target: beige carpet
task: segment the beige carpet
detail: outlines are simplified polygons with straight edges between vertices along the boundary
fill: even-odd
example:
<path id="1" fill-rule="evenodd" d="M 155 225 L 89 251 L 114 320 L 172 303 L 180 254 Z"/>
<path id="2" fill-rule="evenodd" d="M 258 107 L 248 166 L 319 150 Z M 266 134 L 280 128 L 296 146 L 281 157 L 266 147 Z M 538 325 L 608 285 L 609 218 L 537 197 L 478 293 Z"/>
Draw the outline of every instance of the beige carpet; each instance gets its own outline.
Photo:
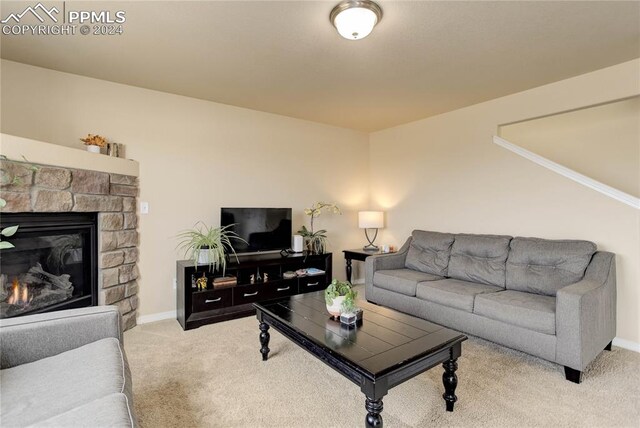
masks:
<path id="1" fill-rule="evenodd" d="M 358 387 L 272 329 L 269 360 L 262 363 L 259 348 L 257 321 L 254 316 L 207 326 L 184 333 L 175 319 L 139 326 L 125 333 L 125 346 L 133 374 L 135 407 L 142 427 L 362 427 L 364 423 L 364 397 Z M 560 366 L 475 338 L 463 343 L 463 355 L 459 360 L 457 401 L 454 413 L 445 412 L 442 397 L 441 368 L 437 367 L 391 390 L 384 400 L 383 416 L 386 427 L 473 426 L 495 427 L 548 426 L 640 426 L 640 354 L 614 347 L 613 352 L 603 352 L 589 368 L 581 385 L 566 382 Z"/>

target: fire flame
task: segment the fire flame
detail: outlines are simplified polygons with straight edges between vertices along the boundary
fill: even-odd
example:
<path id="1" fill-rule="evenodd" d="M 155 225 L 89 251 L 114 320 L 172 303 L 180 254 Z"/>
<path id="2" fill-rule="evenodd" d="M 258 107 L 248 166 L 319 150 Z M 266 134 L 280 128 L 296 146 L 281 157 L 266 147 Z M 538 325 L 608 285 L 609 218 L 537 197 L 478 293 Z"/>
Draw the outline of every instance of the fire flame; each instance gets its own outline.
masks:
<path id="1" fill-rule="evenodd" d="M 12 282 L 11 295 L 7 298 L 7 303 L 13 305 L 28 306 L 33 298 L 29 293 L 28 287 L 26 284 L 22 286 L 20 284 L 17 277 L 14 277 Z"/>

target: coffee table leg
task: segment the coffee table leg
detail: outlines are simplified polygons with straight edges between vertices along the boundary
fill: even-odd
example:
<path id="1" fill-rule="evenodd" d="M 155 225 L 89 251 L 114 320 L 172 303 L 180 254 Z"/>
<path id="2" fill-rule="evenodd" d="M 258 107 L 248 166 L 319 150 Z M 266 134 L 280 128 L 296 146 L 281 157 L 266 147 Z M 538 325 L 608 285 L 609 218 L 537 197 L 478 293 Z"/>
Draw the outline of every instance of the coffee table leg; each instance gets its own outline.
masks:
<path id="1" fill-rule="evenodd" d="M 262 355 L 262 360 L 265 361 L 268 359 L 268 354 L 270 350 L 268 346 L 270 338 L 269 329 L 269 325 L 264 322 L 260 322 L 259 328 L 261 332 L 259 336 L 261 347 L 260 351 Z"/>
<path id="2" fill-rule="evenodd" d="M 367 415 L 365 420 L 365 424 L 366 428 L 383 428 L 383 420 L 380 414 L 383 409 L 383 403 L 381 399 L 376 400 L 370 399 L 368 396 L 366 399 L 365 406 L 367 411 Z"/>
<path id="3" fill-rule="evenodd" d="M 453 412 L 454 404 L 457 400 L 455 393 L 458 381 L 457 376 L 455 373 L 458 367 L 457 362 L 457 358 L 452 358 L 452 357 L 443 363 L 445 371 L 443 375 L 443 382 L 445 390 L 443 397 L 446 403 L 446 411 Z"/>

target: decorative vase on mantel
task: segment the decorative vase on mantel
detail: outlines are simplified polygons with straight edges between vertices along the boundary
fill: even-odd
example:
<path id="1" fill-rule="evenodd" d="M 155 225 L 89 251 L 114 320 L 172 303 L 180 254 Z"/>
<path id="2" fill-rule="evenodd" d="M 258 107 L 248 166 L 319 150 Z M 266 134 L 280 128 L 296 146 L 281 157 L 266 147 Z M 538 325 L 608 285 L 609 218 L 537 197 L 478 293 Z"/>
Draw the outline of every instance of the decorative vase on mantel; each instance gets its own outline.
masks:
<path id="1" fill-rule="evenodd" d="M 87 137 L 80 139 L 86 146 L 88 152 L 95 153 L 100 153 L 102 148 L 107 146 L 107 141 L 103 136 L 97 135 L 88 134 Z"/>

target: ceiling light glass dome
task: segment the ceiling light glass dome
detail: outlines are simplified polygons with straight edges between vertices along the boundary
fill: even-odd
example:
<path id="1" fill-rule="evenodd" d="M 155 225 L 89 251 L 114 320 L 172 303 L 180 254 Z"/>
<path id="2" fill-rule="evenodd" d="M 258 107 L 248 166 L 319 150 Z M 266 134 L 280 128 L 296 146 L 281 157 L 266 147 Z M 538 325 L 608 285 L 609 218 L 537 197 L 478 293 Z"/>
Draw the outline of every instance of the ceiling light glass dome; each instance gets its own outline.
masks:
<path id="1" fill-rule="evenodd" d="M 382 19 L 382 9 L 375 3 L 369 0 L 353 1 L 349 0 L 340 3 L 333 9 L 329 18 L 341 36 L 350 40 L 359 40 L 369 35 L 372 31 L 374 27 Z"/>

